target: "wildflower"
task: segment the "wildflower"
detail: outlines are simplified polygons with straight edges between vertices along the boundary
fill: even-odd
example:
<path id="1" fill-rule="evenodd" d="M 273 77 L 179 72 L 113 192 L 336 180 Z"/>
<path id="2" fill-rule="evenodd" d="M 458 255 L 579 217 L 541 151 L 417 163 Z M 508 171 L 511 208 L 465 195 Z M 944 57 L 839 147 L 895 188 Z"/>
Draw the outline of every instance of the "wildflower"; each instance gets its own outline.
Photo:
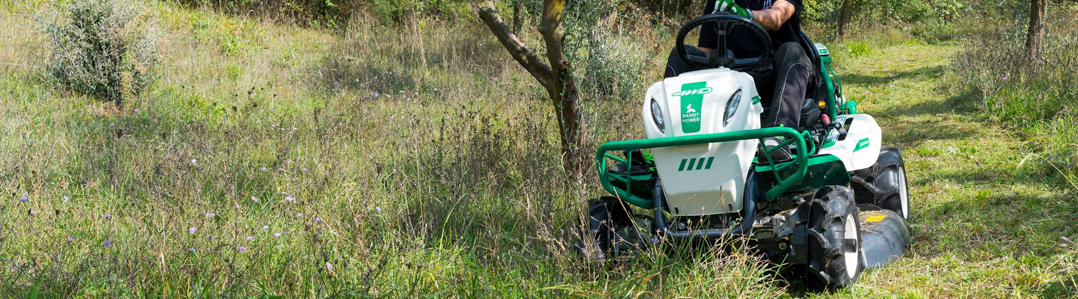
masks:
<path id="1" fill-rule="evenodd" d="M 436 92 L 440 90 L 437 88 L 432 89 Z"/>
<path id="2" fill-rule="evenodd" d="M 317 223 L 321 223 L 322 222 L 322 218 L 318 217 L 317 217 L 313 220 Z"/>
<path id="3" fill-rule="evenodd" d="M 62 197 L 65 202 L 69 200 L 68 196 L 64 196 Z"/>
<path id="4" fill-rule="evenodd" d="M 375 209 L 376 212 L 380 212 L 383 210 L 378 206 L 376 206 Z"/>
<path id="5" fill-rule="evenodd" d="M 1003 80 L 1008 80 L 1008 78 L 1007 77 L 1003 77 Z"/>
<path id="6" fill-rule="evenodd" d="M 332 271 L 333 269 L 332 265 L 330 264 L 332 263 L 327 262 L 325 263 L 327 270 Z"/>
<path id="7" fill-rule="evenodd" d="M 267 171 L 267 168 L 266 167 L 262 167 L 261 166 L 260 171 Z"/>
<path id="8" fill-rule="evenodd" d="M 318 73 L 321 77 L 323 75 L 322 71 L 319 70 Z"/>
<path id="9" fill-rule="evenodd" d="M 195 252 L 196 250 L 193 248 L 189 248 L 187 249 L 191 252 Z"/>
<path id="10" fill-rule="evenodd" d="M 195 234 L 197 232 L 197 228 L 195 227 L 190 227 L 188 230 L 189 234 Z"/>
<path id="11" fill-rule="evenodd" d="M 302 217 L 302 213 L 296 213 L 295 216 L 298 217 Z"/>
<path id="12" fill-rule="evenodd" d="M 301 171 L 304 172 L 308 171 L 308 169 L 306 168 L 302 168 Z"/>
<path id="13" fill-rule="evenodd" d="M 240 246 L 237 248 L 238 252 L 243 253 L 247 252 L 246 251 L 246 248 L 242 246 Z"/>
<path id="14" fill-rule="evenodd" d="M 102 245 L 107 247 L 111 246 L 112 242 L 109 240 L 105 240 L 102 244 Z"/>
<path id="15" fill-rule="evenodd" d="M 197 159 L 192 159 L 191 162 L 192 164 L 196 164 L 197 163 Z"/>
<path id="16" fill-rule="evenodd" d="M 215 213 L 209 212 L 210 213 L 206 213 L 205 216 L 206 217 L 210 218 L 214 218 L 216 216 Z"/>
<path id="17" fill-rule="evenodd" d="M 19 198 L 19 201 L 22 202 L 27 202 L 28 200 L 29 199 L 25 196 L 23 196 Z"/>
<path id="18" fill-rule="evenodd" d="M 290 196 L 286 197 L 285 198 L 286 201 L 290 202 L 294 201 L 294 198 Z"/>
<path id="19" fill-rule="evenodd" d="M 263 226 L 263 228 L 262 226 L 263 230 L 267 230 L 270 228 L 267 226 Z"/>
<path id="20" fill-rule="evenodd" d="M 657 238 L 653 237 L 649 240 L 653 243 L 658 243 L 659 240 Z"/>
<path id="21" fill-rule="evenodd" d="M 251 199 L 254 202 L 259 202 L 259 199 L 256 197 L 252 196 Z"/>
<path id="22" fill-rule="evenodd" d="M 76 238 L 73 236 L 69 236 L 68 238 L 67 236 L 67 241 L 70 242 L 71 242 Z"/>
<path id="23" fill-rule="evenodd" d="M 31 209 L 29 213 L 32 215 L 38 214 L 37 213 L 37 211 L 32 210 Z"/>
<path id="24" fill-rule="evenodd" d="M 252 236 L 247 236 L 246 239 L 246 241 L 251 241 L 255 238 Z"/>
<path id="25" fill-rule="evenodd" d="M 276 233 L 275 232 L 274 237 L 277 238 L 281 237 L 282 234 L 280 233 Z"/>
<path id="26" fill-rule="evenodd" d="M 105 217 L 106 219 L 111 217 L 111 214 L 109 213 L 105 213 L 104 215 L 104 219 Z"/>

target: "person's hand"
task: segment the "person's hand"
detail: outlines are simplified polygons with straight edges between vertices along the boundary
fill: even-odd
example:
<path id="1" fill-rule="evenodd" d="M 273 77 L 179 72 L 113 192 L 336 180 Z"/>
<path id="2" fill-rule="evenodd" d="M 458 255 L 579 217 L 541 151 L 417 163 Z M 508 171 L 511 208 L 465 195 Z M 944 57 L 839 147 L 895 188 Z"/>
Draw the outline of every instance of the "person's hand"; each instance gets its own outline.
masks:
<path id="1" fill-rule="evenodd" d="M 753 20 L 753 16 L 751 11 L 747 9 L 743 8 L 738 5 L 732 0 L 717 0 L 716 5 L 716 12 L 723 11 L 749 19 L 751 21 Z"/>

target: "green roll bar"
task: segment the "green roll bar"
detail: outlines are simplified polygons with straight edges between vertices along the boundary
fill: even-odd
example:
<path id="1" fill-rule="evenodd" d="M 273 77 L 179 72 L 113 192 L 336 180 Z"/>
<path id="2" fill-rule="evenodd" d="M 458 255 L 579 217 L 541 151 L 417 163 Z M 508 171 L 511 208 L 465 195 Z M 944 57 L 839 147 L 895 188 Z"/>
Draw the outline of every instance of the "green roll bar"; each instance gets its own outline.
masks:
<path id="1" fill-rule="evenodd" d="M 634 179 L 631 174 L 623 175 L 612 174 L 607 171 L 607 158 L 632 166 L 630 157 L 622 158 L 609 154 L 610 151 L 620 151 L 657 148 L 757 139 L 761 140 L 760 146 L 764 146 L 761 139 L 769 137 L 784 137 L 786 141 L 776 146 L 765 148 L 768 165 L 775 165 L 770 159 L 770 153 L 783 146 L 796 145 L 796 155 L 793 161 L 781 163 L 772 168 L 772 173 L 775 177 L 777 183 L 763 195 L 765 200 L 771 200 L 777 197 L 802 180 L 807 170 L 809 153 L 817 150 L 814 143 L 810 149 L 806 146 L 805 134 L 788 127 L 771 127 L 758 129 L 741 131 L 683 136 L 607 142 L 601 145 L 596 152 L 597 168 L 601 183 L 605 190 L 629 203 L 643 208 L 650 209 L 654 207 L 653 199 L 645 198 L 632 194 L 630 190 L 615 187 L 611 182 L 615 180 L 625 183 L 627 188 L 631 188 L 631 183 Z M 795 165 L 798 169 L 787 178 L 779 178 L 779 171 Z"/>

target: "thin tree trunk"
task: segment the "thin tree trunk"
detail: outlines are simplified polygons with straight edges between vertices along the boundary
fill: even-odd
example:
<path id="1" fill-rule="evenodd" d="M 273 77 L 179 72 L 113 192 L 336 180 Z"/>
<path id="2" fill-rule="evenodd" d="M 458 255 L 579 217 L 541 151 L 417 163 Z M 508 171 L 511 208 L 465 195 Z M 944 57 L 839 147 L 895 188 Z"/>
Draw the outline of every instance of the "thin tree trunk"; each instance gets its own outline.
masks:
<path id="1" fill-rule="evenodd" d="M 514 34 L 497 13 L 493 2 L 488 1 L 479 10 L 480 17 L 516 61 L 526 70 L 547 90 L 559 124 L 559 134 L 561 138 L 563 167 L 569 173 L 579 175 L 586 164 L 587 158 L 581 150 L 579 107 L 579 94 L 570 62 L 564 51 L 565 34 L 560 26 L 565 0 L 545 0 L 544 7 L 539 30 L 546 46 L 546 57 L 549 64 L 542 62 L 536 52 L 528 47 Z"/>
<path id="2" fill-rule="evenodd" d="M 520 23 L 522 0 L 514 0 L 513 3 L 513 30 L 512 32 L 519 35 L 521 23 Z"/>
<path id="3" fill-rule="evenodd" d="M 1047 0 L 1031 0 L 1030 13 L 1030 21 L 1028 31 L 1026 46 L 1027 46 L 1026 59 L 1030 66 L 1039 63 L 1042 59 L 1041 54 L 1043 46 L 1042 43 L 1045 27 L 1044 20 L 1047 10 Z"/>
<path id="4" fill-rule="evenodd" d="M 843 0 L 842 5 L 840 9 L 837 30 L 837 34 L 839 39 L 843 39 L 845 36 L 845 29 L 849 22 L 854 8 L 854 0 Z"/>

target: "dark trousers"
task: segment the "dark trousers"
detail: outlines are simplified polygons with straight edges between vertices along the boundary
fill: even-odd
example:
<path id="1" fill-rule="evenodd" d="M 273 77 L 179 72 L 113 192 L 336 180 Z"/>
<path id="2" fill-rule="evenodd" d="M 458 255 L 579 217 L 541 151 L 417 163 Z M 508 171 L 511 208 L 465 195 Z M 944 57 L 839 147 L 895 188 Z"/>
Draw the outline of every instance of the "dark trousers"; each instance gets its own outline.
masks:
<path id="1" fill-rule="evenodd" d="M 769 105 L 770 114 L 763 120 L 762 127 L 783 126 L 798 129 L 801 113 L 801 108 L 811 82 L 815 82 L 816 73 L 813 69 L 814 65 L 801 46 L 797 43 L 789 42 L 781 45 L 773 55 L 772 59 L 756 69 L 746 72 L 753 77 L 763 105 Z M 675 77 L 682 73 L 704 68 L 691 65 L 681 59 L 675 50 L 671 50 L 665 72 L 665 77 Z M 691 46 L 686 46 L 686 53 L 703 56 L 707 56 L 703 51 Z"/>

